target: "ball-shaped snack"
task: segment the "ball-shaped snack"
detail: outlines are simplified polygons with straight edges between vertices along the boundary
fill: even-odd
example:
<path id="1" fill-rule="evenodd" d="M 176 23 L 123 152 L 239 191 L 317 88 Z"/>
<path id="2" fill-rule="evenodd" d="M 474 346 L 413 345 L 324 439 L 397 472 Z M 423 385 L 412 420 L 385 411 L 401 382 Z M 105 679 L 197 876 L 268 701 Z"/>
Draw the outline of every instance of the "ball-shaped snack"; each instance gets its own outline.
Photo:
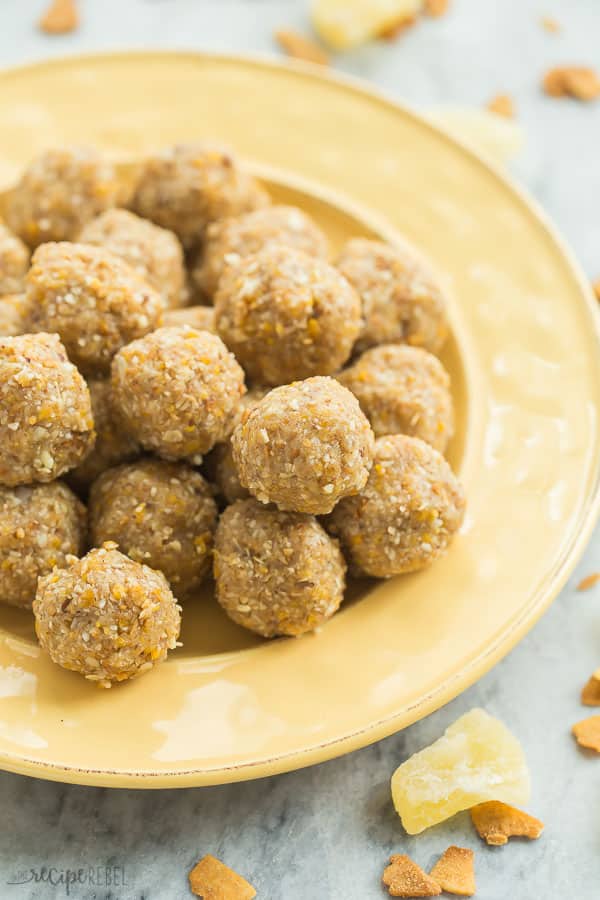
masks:
<path id="1" fill-rule="evenodd" d="M 114 540 L 128 557 L 163 572 L 178 599 L 190 594 L 201 584 L 210 567 L 213 536 L 217 521 L 217 509 L 209 485 L 201 475 L 185 463 L 171 463 L 155 459 L 145 459 L 116 467 L 103 473 L 92 486 L 89 502 L 91 544 L 98 546 L 109 540 Z"/>
<path id="2" fill-rule="evenodd" d="M 427 566 L 443 554 L 462 522 L 465 508 L 465 499 L 462 487 L 442 455 L 419 438 L 403 435 L 381 437 L 376 441 L 373 466 L 367 484 L 358 495 L 341 500 L 327 521 L 327 529 L 339 538 L 346 557 L 356 572 L 382 578 L 417 571 Z"/>
<path id="3" fill-rule="evenodd" d="M 243 258 L 271 246 L 285 246 L 302 251 L 312 257 L 326 259 L 329 251 L 328 240 L 323 232 L 305 212 L 295 206 L 274 205 L 235 217 L 215 222 L 208 227 L 200 261 L 193 273 L 194 281 L 203 295 L 209 298 L 213 296 L 224 268 L 228 265 L 238 263 Z"/>
<path id="4" fill-rule="evenodd" d="M 377 437 L 402 433 L 421 438 L 441 452 L 445 450 L 454 430 L 454 418 L 449 376 L 441 362 L 427 351 L 406 345 L 384 345 L 368 350 L 351 366 L 341 372 L 337 379 L 356 396 Z"/>
<path id="5" fill-rule="evenodd" d="M 372 462 L 374 439 L 373 432 L 355 397 L 331 377 L 315 377 L 274 389 L 252 408 L 246 411 L 232 435 L 233 456 L 241 482 L 259 501 L 275 503 L 280 509 L 315 514 L 329 513 L 340 499 L 359 492 L 366 483 Z"/>
<path id="6" fill-rule="evenodd" d="M 69 360 L 57 335 L 38 334 L 12 337 L 0 337 L 0 484 L 12 486 L 34 482 L 50 482 L 78 464 L 93 447 L 95 435 L 89 390 L 82 376 Z"/>
<path id="7" fill-rule="evenodd" d="M 370 347 L 386 343 L 404 343 L 422 347 L 434 353 L 439 351 L 447 337 L 446 299 L 442 288 L 426 260 L 410 247 L 390 246 L 380 242 L 360 238 L 350 240 L 343 249 L 337 263 L 339 270 L 360 295 L 364 325 L 354 350 L 361 352 Z"/>
<path id="8" fill-rule="evenodd" d="M 166 307 L 179 307 L 182 302 L 186 276 L 182 246 L 175 234 L 123 209 L 110 209 L 85 225 L 78 237 L 78 242 L 103 247 L 126 262 L 159 293 Z"/>
<path id="9" fill-rule="evenodd" d="M 0 221 L 0 295 L 19 293 L 23 288 L 25 275 L 29 267 L 30 253 L 29 248 Z"/>
<path id="10" fill-rule="evenodd" d="M 221 277 L 215 299 L 216 325 L 219 334 L 252 379 L 261 384 L 278 385 L 316 375 L 325 375 L 335 373 L 348 358 L 361 326 L 360 300 L 346 280 L 328 262 L 310 257 L 300 251 L 275 245 L 243 258 L 238 264 L 228 266 Z"/>
<path id="11" fill-rule="evenodd" d="M 15 336 L 24 334 L 28 328 L 29 322 L 29 305 L 24 293 L 19 293 L 15 294 L 6 294 L 0 296 L 0 336 Z"/>
<path id="12" fill-rule="evenodd" d="M 248 491 L 240 482 L 234 458 L 230 438 L 225 441 L 216 445 L 204 462 L 204 467 L 210 482 L 214 484 L 219 494 L 229 504 L 239 499 L 243 499 L 249 496 Z M 232 430 L 240 422 L 245 411 L 252 408 L 264 397 L 266 390 L 261 388 L 253 388 L 242 397 Z"/>
<path id="13" fill-rule="evenodd" d="M 36 158 L 25 171 L 19 183 L 10 193 L 7 204 L 6 217 L 9 227 L 31 247 L 35 247 L 46 242 L 75 240 L 82 226 L 105 210 L 117 205 L 123 198 L 123 187 L 120 183 L 113 165 L 94 150 L 86 147 L 69 147 L 49 150 Z"/>
<path id="14" fill-rule="evenodd" d="M 94 446 L 80 464 L 67 473 L 66 479 L 70 486 L 77 491 L 84 494 L 88 491 L 93 481 L 107 469 L 131 460 L 140 455 L 141 449 L 138 443 L 127 431 L 113 405 L 110 378 L 92 378 L 87 381 L 90 394 L 96 437 Z"/>
<path id="15" fill-rule="evenodd" d="M 269 204 L 268 194 L 249 173 L 244 170 L 228 149 L 218 145 L 205 143 L 189 143 L 170 147 L 145 160 L 140 166 L 131 206 L 136 213 L 176 233 L 186 248 L 196 246 L 202 239 L 206 228 L 212 222 L 225 217 L 238 215 Z"/>
<path id="16" fill-rule="evenodd" d="M 199 464 L 202 455 L 229 435 L 241 397 L 245 392 L 243 371 L 217 335 L 185 327 L 162 328 L 122 349 L 114 359 L 112 369 L 113 401 L 127 428 L 143 447 L 166 459 L 189 459 Z"/>
<path id="17" fill-rule="evenodd" d="M 84 373 L 94 375 L 107 373 L 113 356 L 121 347 L 151 331 L 157 326 L 163 306 L 160 296 L 141 276 L 122 260 L 103 248 L 63 242 L 44 244 L 35 251 L 27 278 L 27 294 L 30 305 L 30 327 L 32 331 L 56 332 L 60 335 L 70 358 Z"/>
<path id="18" fill-rule="evenodd" d="M 181 611 L 163 574 L 132 560 L 117 550 L 114 543 L 108 542 L 104 547 L 92 550 L 80 560 L 73 560 L 66 568 L 58 569 L 40 579 L 33 606 L 36 633 L 40 643 L 55 663 L 66 669 L 77 672 L 106 688 L 146 672 L 166 658 L 168 651 L 176 647 L 180 629 Z"/>
<path id="19" fill-rule="evenodd" d="M 61 567 L 65 565 L 67 556 L 78 555 L 84 550 L 86 534 L 86 509 L 69 488 L 59 480 L 49 484 L 25 485 L 12 488 L 0 487 L 0 603 L 31 609 L 36 592 L 38 576 L 46 575 L 56 566 Z"/>
<path id="20" fill-rule="evenodd" d="M 187 326 L 200 331 L 206 331 L 216 334 L 215 312 L 213 307 L 199 305 L 186 307 L 179 309 L 171 309 L 165 310 L 161 317 L 160 324 L 161 327 L 174 327 Z"/>
<path id="21" fill-rule="evenodd" d="M 343 600 L 346 566 L 337 542 L 331 538 L 313 516 L 281 511 L 262 505 L 252 498 L 235 502 L 224 511 L 219 522 L 215 539 L 214 568 L 217 600 L 232 620 L 246 628 L 265 637 L 280 635 L 297 636 L 314 630 L 335 613 Z"/>

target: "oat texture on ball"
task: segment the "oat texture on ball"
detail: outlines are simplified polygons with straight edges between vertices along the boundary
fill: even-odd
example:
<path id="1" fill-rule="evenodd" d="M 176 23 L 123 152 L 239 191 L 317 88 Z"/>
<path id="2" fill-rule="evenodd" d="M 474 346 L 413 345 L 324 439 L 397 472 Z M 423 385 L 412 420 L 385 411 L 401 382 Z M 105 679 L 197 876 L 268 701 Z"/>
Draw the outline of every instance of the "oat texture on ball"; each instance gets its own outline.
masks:
<path id="1" fill-rule="evenodd" d="M 0 219 L 0 295 L 12 294 L 22 292 L 24 285 L 24 278 L 29 267 L 30 251 L 23 241 L 9 230 Z"/>
<path id="2" fill-rule="evenodd" d="M 216 334 L 215 313 L 214 308 L 209 306 L 196 305 L 186 307 L 179 309 L 169 309 L 165 310 L 161 317 L 160 324 L 161 327 L 177 327 L 186 326 L 201 331 L 206 331 Z"/>
<path id="3" fill-rule="evenodd" d="M 29 326 L 29 307 L 25 293 L 18 293 L 16 294 L 10 294 L 0 295 L 0 336 L 15 336 L 24 334 Z"/>

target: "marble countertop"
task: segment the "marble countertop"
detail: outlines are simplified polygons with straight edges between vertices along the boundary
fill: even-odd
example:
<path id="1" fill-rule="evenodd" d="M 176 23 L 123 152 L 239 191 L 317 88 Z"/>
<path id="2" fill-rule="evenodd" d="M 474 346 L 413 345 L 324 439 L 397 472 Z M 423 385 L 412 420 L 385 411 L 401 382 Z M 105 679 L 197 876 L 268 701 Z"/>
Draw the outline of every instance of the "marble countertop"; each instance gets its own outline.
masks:
<path id="1" fill-rule="evenodd" d="M 59 785 L 0 773 L 0 897 L 7 900 L 66 898 L 65 885 L 13 884 L 32 868 L 96 869 L 95 886 L 69 889 L 75 900 L 174 900 L 188 896 L 186 872 L 201 855 L 211 852 L 249 878 L 267 900 L 368 900 L 384 897 L 378 880 L 390 852 L 407 852 L 426 868 L 450 842 L 475 849 L 479 899 L 484 900 L 596 900 L 600 895 L 600 762 L 577 750 L 568 729 L 585 714 L 578 702 L 579 687 L 600 663 L 600 588 L 582 594 L 574 591 L 580 577 L 600 568 L 600 535 L 597 531 L 572 579 L 546 615 L 509 657 L 458 699 L 420 723 L 369 748 L 319 766 L 257 782 L 182 791 L 116 791 Z M 600 277 L 600 166 L 600 106 L 547 100 L 539 91 L 540 75 L 551 64 L 597 62 L 600 15 L 597 0 L 505 0 L 501 3 L 453 0 L 451 14 L 442 20 L 424 22 L 397 43 L 364 48 L 335 63 L 341 69 L 372 81 L 399 98 L 421 108 L 449 104 L 479 107 L 497 92 L 508 92 L 516 99 L 528 146 L 514 170 L 568 238 L 589 276 Z M 541 840 L 531 843 L 515 841 L 505 849 L 484 848 L 473 833 L 465 813 L 413 840 L 406 838 L 390 802 L 389 777 L 394 768 L 411 753 L 434 740 L 460 713 L 479 705 L 503 719 L 523 742 L 533 776 L 532 811 L 548 824 Z M 273 52 L 271 34 L 277 26 L 304 26 L 306 3 L 293 0 L 82 0 L 84 25 L 76 34 L 52 39 L 38 34 L 33 26 L 45 0 L 2 0 L 0 7 L 0 66 L 68 53 L 117 48 L 154 47 Z M 553 15 L 565 24 L 561 35 L 548 34 L 539 25 L 541 15 Z"/>

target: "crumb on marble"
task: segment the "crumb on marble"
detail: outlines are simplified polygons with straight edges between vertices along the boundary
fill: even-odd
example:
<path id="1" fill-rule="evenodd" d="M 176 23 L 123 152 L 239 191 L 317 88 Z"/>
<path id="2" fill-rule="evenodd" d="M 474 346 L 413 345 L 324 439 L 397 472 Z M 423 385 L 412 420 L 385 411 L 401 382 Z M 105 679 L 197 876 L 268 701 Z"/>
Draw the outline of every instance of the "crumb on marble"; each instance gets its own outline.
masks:
<path id="1" fill-rule="evenodd" d="M 594 68 L 581 66 L 558 66 L 547 71 L 543 79 L 543 90 L 549 96 L 556 98 L 571 97 L 586 102 L 594 100 L 600 95 L 600 79 Z"/>
<path id="2" fill-rule="evenodd" d="M 437 18 L 445 15 L 448 11 L 450 0 L 425 0 L 424 11 L 427 16 Z"/>
<path id="3" fill-rule="evenodd" d="M 441 888 L 437 882 L 406 855 L 402 854 L 395 854 L 390 857 L 389 865 L 385 868 L 382 878 L 383 883 L 387 888 L 390 895 L 396 897 L 413 898 L 418 897 L 422 898 L 440 896 Z"/>
<path id="4" fill-rule="evenodd" d="M 201 859 L 192 869 L 188 875 L 191 891 L 205 900 L 252 900 L 256 895 L 256 890 L 242 877 L 212 855 L 208 854 Z"/>
<path id="5" fill-rule="evenodd" d="M 79 16 L 75 0 L 52 0 L 44 13 L 38 22 L 38 28 L 45 33 L 49 35 L 56 35 L 69 33 L 75 31 L 79 25 Z"/>
<path id="6" fill-rule="evenodd" d="M 284 52 L 289 56 L 293 58 L 325 66 L 329 64 L 329 56 L 317 42 L 295 31 L 288 29 L 280 29 L 275 32 L 274 36 L 276 41 Z"/>
<path id="7" fill-rule="evenodd" d="M 536 839 L 541 835 L 544 825 L 541 821 L 521 810 L 502 802 L 496 801 L 488 801 L 475 806 L 470 810 L 472 822 L 479 835 L 488 845 L 499 846 L 506 844 L 510 838 L 515 836 Z"/>
<path id="8" fill-rule="evenodd" d="M 589 590 L 595 586 L 600 580 L 600 572 L 596 572 L 590 574 L 586 576 L 579 582 L 577 586 L 577 590 L 581 592 Z"/>
<path id="9" fill-rule="evenodd" d="M 487 107 L 488 110 L 506 118 L 515 118 L 515 107 L 514 102 L 511 96 L 503 93 L 495 96 L 488 102 Z"/>
<path id="10" fill-rule="evenodd" d="M 441 856 L 431 870 L 430 875 L 440 886 L 443 891 L 460 896 L 472 896 L 476 891 L 476 887 L 474 867 L 474 854 L 472 850 L 452 845 Z"/>
<path id="11" fill-rule="evenodd" d="M 600 706 L 600 669 L 597 669 L 590 677 L 585 685 L 582 689 L 580 698 L 583 705 L 590 706 Z"/>
<path id="12" fill-rule="evenodd" d="M 548 32 L 556 34 L 562 31 L 562 27 L 561 23 L 554 18 L 549 16 L 543 16 L 540 21 L 543 29 Z"/>

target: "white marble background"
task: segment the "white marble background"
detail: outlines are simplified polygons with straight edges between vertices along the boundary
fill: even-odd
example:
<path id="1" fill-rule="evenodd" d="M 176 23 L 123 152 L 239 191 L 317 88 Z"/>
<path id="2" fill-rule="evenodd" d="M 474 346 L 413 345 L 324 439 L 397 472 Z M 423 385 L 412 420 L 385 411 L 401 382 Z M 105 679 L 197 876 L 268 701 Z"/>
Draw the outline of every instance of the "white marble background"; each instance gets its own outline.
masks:
<path id="1" fill-rule="evenodd" d="M 600 532 L 596 535 L 572 579 L 545 617 L 504 662 L 449 706 L 400 734 L 337 761 L 259 782 L 186 791 L 116 791 L 65 786 L 0 773 L 0 899 L 65 898 L 64 887 L 10 885 L 21 870 L 48 865 L 65 868 L 116 866 L 125 868 L 126 886 L 70 890 L 75 900 L 175 900 L 188 896 L 186 872 L 203 853 L 212 852 L 248 877 L 264 900 L 371 900 L 385 896 L 378 882 L 388 854 L 406 851 L 425 867 L 451 842 L 475 849 L 479 899 L 492 900 L 598 900 L 600 896 L 600 760 L 576 749 L 569 726 L 587 713 L 578 703 L 579 687 L 600 663 L 600 587 L 583 595 L 573 590 L 580 577 L 600 567 Z M 367 47 L 336 62 L 339 68 L 373 81 L 397 97 L 420 107 L 450 104 L 479 106 L 497 91 L 508 91 L 516 98 L 529 146 L 515 171 L 563 230 L 590 276 L 600 277 L 600 106 L 543 98 L 537 85 L 546 66 L 562 62 L 600 64 L 600 1 L 588 0 L 453 0 L 451 13 L 442 20 L 424 22 L 396 44 Z M 513 841 L 507 848 L 485 848 L 474 835 L 465 813 L 415 839 L 407 839 L 391 806 L 388 784 L 391 772 L 406 756 L 435 739 L 456 716 L 477 704 L 503 719 L 523 741 L 533 776 L 532 811 L 548 824 L 541 840 L 531 843 Z M 32 26 L 46 0 L 0 0 L 0 66 L 85 50 L 155 47 L 273 52 L 271 33 L 276 26 L 304 26 L 306 2 L 291 0 L 81 0 L 85 24 L 77 34 L 53 39 L 38 34 Z M 539 27 L 540 15 L 553 15 L 565 25 L 560 36 L 549 35 Z"/>

